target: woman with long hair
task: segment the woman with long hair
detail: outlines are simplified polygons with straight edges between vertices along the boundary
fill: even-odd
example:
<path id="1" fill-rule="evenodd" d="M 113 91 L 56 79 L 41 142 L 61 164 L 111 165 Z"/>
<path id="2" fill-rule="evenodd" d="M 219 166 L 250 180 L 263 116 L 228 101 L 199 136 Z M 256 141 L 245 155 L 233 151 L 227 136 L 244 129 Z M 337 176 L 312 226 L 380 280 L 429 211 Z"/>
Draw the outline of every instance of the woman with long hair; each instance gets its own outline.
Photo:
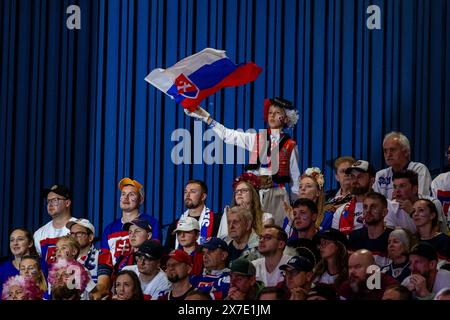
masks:
<path id="1" fill-rule="evenodd" d="M 319 246 L 321 259 L 320 260 L 315 267 L 314 272 L 314 283 L 319 283 L 333 285 L 337 288 L 348 278 L 348 253 L 346 248 L 347 240 L 345 235 L 338 231 L 332 229 L 324 232 L 316 234 L 316 238 L 320 241 Z"/>
<path id="2" fill-rule="evenodd" d="M 144 297 L 139 278 L 133 271 L 129 270 L 121 270 L 118 274 L 113 287 L 113 295 L 112 300 L 144 300 Z"/>
<path id="3" fill-rule="evenodd" d="M 258 191 L 259 189 L 259 180 L 254 174 L 248 173 L 243 173 L 240 177 L 236 178 L 233 184 L 233 197 L 231 207 L 238 206 L 249 209 L 253 217 L 252 228 L 259 236 L 262 232 L 264 225 L 273 223 L 273 218 L 272 214 L 263 212 Z M 227 236 L 227 225 L 226 212 L 231 208 L 226 206 L 223 214 L 218 232 L 218 237 L 223 238 Z"/>
<path id="4" fill-rule="evenodd" d="M 32 278 L 39 287 L 42 292 L 46 292 L 48 288 L 47 285 L 47 281 L 43 272 L 41 268 L 40 261 L 40 257 L 36 254 L 27 255 L 23 256 L 19 266 L 21 276 L 26 277 Z"/>
<path id="5" fill-rule="evenodd" d="M 299 181 L 299 190 L 298 197 L 312 200 L 316 204 L 317 208 L 317 217 L 315 225 L 318 230 L 319 228 L 324 216 L 324 204 L 325 200 L 324 185 L 324 177 L 320 169 L 316 167 L 313 167 L 306 169 L 304 173 L 300 176 Z M 293 213 L 293 209 L 291 205 L 284 203 L 284 207 L 288 217 L 284 218 L 283 227 L 288 234 L 290 238 L 295 230 L 292 226 L 294 220 Z"/>
<path id="6" fill-rule="evenodd" d="M 14 276 L 19 274 L 19 265 L 21 260 L 23 256 L 31 254 L 36 254 L 36 251 L 32 235 L 29 231 L 23 228 L 16 228 L 11 231 L 9 241 L 10 252 L 12 257 L 0 265 L 0 289 L 10 276 Z"/>

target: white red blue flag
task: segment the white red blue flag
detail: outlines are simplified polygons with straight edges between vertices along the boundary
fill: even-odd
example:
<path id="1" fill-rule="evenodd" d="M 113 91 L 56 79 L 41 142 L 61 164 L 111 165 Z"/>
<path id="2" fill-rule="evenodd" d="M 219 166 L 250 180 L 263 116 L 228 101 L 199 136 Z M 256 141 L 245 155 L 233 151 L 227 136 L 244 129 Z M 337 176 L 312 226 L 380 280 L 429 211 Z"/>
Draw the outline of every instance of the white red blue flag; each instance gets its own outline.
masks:
<path id="1" fill-rule="evenodd" d="M 225 55 L 225 51 L 211 48 L 207 48 L 199 52 L 183 59 L 167 69 L 156 68 L 144 79 L 148 82 L 174 99 L 186 109 L 193 112 L 203 99 L 213 94 L 222 88 L 239 86 L 254 81 L 263 69 L 251 62 L 236 65 Z"/>

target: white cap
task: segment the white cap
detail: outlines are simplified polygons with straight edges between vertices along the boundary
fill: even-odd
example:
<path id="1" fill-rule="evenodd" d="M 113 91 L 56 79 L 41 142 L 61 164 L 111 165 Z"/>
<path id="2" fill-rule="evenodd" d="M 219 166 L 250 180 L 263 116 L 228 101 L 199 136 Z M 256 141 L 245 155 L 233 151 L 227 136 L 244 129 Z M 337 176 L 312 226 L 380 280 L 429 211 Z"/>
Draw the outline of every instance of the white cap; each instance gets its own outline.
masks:
<path id="1" fill-rule="evenodd" d="M 94 234 L 95 234 L 95 228 L 93 225 L 89 220 L 80 218 L 81 219 L 73 220 L 69 221 L 66 225 L 66 226 L 69 230 L 74 224 L 76 224 L 80 225 L 88 229 Z"/>
<path id="2" fill-rule="evenodd" d="M 178 231 L 185 231 L 200 230 L 199 221 L 198 223 L 197 219 L 190 217 L 181 217 L 179 221 L 178 222 L 177 227 L 174 231 L 174 233 Z"/>

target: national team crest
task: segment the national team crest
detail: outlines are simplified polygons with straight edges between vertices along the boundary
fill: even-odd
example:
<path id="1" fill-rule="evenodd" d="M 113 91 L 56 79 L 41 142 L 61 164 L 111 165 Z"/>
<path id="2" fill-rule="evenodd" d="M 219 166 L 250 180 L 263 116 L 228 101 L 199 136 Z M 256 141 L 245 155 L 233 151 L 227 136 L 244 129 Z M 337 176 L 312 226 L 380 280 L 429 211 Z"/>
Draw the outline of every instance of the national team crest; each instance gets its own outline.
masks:
<path id="1" fill-rule="evenodd" d="M 179 94 L 185 97 L 191 99 L 196 99 L 199 93 L 199 88 L 186 76 L 184 74 L 180 74 L 175 80 L 175 85 Z"/>

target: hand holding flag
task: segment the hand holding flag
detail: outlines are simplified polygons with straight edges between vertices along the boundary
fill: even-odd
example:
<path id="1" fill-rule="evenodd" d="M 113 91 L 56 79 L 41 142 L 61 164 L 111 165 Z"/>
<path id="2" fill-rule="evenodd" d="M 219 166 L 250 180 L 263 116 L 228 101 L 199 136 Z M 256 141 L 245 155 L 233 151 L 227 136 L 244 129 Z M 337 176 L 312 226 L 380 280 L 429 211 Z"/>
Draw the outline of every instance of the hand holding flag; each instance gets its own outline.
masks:
<path id="1" fill-rule="evenodd" d="M 203 99 L 213 94 L 221 88 L 239 86 L 254 81 L 263 69 L 252 62 L 236 65 L 225 55 L 225 51 L 211 48 L 207 48 L 199 52 L 183 59 L 167 69 L 155 69 L 144 79 L 148 82 L 169 96 L 186 109 L 193 112 Z"/>

